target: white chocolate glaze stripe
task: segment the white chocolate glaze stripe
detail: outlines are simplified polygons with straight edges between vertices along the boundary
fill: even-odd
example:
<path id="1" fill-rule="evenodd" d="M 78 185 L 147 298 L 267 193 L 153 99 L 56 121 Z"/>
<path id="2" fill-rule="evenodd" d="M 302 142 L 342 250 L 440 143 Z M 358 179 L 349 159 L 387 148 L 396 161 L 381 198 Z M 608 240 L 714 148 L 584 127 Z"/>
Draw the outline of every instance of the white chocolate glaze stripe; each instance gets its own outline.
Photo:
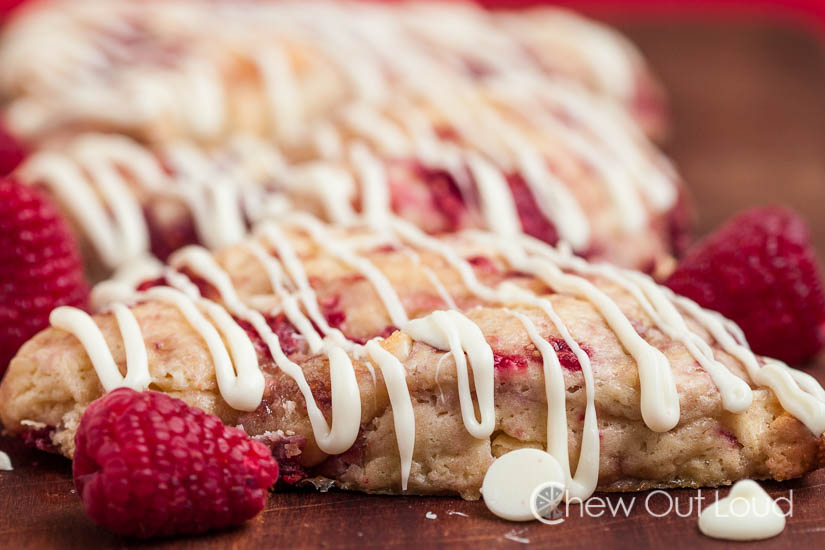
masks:
<path id="1" fill-rule="evenodd" d="M 276 249 L 278 256 L 297 288 L 299 297 L 313 322 L 318 326 L 325 335 L 331 337 L 337 343 L 346 347 L 349 345 L 348 341 L 340 331 L 329 326 L 327 321 L 320 311 L 317 296 L 309 283 L 307 276 L 302 264 L 289 240 L 277 224 L 267 222 L 259 226 L 257 234 Z"/>
<path id="2" fill-rule="evenodd" d="M 643 274 L 629 271 L 622 271 L 612 266 L 601 264 L 589 264 L 578 258 L 561 255 L 557 255 L 556 262 L 581 274 L 597 275 L 615 283 L 631 294 L 642 307 L 657 327 L 674 340 L 681 342 L 702 367 L 708 372 L 721 394 L 724 408 L 732 412 L 742 412 L 750 406 L 753 396 L 749 385 L 743 380 L 735 375 L 723 364 L 715 359 L 712 349 L 699 335 L 689 329 L 682 315 L 678 312 L 669 295 L 649 277 Z"/>
<path id="3" fill-rule="evenodd" d="M 265 383 L 263 375 L 260 371 L 255 350 L 246 334 L 223 308 L 216 304 L 207 300 L 199 300 L 198 304 L 203 307 L 216 326 L 212 325 L 198 309 L 193 301 L 181 292 L 167 287 L 154 287 L 142 294 L 147 298 L 160 301 L 174 306 L 186 319 L 189 324 L 200 334 L 207 346 L 213 359 L 218 386 L 225 401 L 232 407 L 238 410 L 249 411 L 255 410 L 260 403 L 263 395 Z"/>
<path id="4" fill-rule="evenodd" d="M 521 232 L 521 225 L 511 192 L 504 177 L 490 162 L 475 154 L 471 154 L 467 159 L 468 166 L 476 183 L 481 199 L 482 213 L 485 219 L 487 227 L 492 231 L 503 236 L 512 236 Z"/>
<path id="5" fill-rule="evenodd" d="M 412 339 L 422 341 L 435 348 L 451 352 L 455 361 L 460 405 L 465 428 L 474 437 L 484 439 L 491 435 L 495 427 L 493 354 L 478 326 L 456 310 L 433 312 L 428 316 L 410 321 L 403 329 Z M 473 371 L 473 378 L 481 419 L 477 419 L 473 405 L 467 368 L 467 356 Z"/>
<path id="6" fill-rule="evenodd" d="M 389 186 L 386 171 L 381 161 L 372 154 L 364 143 L 357 142 L 351 147 L 350 156 L 353 164 L 359 174 L 362 185 L 362 193 L 361 191 L 363 217 L 368 225 L 375 228 L 380 228 L 386 226 L 386 219 L 390 212 L 390 205 Z"/>
<path id="7" fill-rule="evenodd" d="M 406 383 L 406 371 L 400 361 L 392 354 L 380 346 L 377 340 L 372 340 L 366 344 L 366 350 L 381 370 L 387 389 L 392 407 L 393 419 L 400 456 L 401 464 L 401 482 L 402 490 L 406 490 L 410 473 L 414 447 L 415 435 L 415 426 L 414 411 L 410 393 Z"/>
<path id="8" fill-rule="evenodd" d="M 69 212 L 72 219 L 82 227 L 84 232 L 93 244 L 102 261 L 109 267 L 115 267 L 143 254 L 147 248 L 136 250 L 129 249 L 126 235 L 135 228 L 119 226 L 125 219 L 117 220 L 110 217 L 93 189 L 87 183 L 78 167 L 67 158 L 58 153 L 45 151 L 37 154 L 27 161 L 17 173 L 23 181 L 35 184 L 42 183 L 55 194 L 60 202 Z M 126 201 L 130 200 L 130 193 L 124 189 L 121 196 Z M 135 234 L 141 234 L 141 230 L 136 230 Z"/>
<path id="9" fill-rule="evenodd" d="M 287 293 L 282 283 L 282 271 L 279 264 L 272 256 L 268 254 L 258 242 L 250 240 L 246 243 L 247 250 L 258 260 L 267 274 L 273 291 L 281 300 L 281 306 L 286 316 L 299 332 L 307 341 L 311 352 L 319 353 L 323 345 L 322 338 L 313 327 L 311 322 L 300 310 L 297 300 L 294 295 Z"/>
<path id="10" fill-rule="evenodd" d="M 575 477 L 571 476 L 568 448 L 568 429 L 566 403 L 566 391 L 561 366 L 555 351 L 548 341 L 541 337 L 534 323 L 524 314 L 514 311 L 509 312 L 522 322 L 532 342 L 541 353 L 545 380 L 547 407 L 547 452 L 557 460 L 565 476 L 567 493 L 572 498 L 587 499 L 595 490 L 598 482 L 600 446 L 599 433 L 596 417 L 594 381 L 589 361 L 580 362 L 585 383 L 586 403 L 581 447 Z"/>
<path id="11" fill-rule="evenodd" d="M 770 388 L 776 395 L 781 405 L 803 423 L 813 433 L 819 435 L 825 432 L 825 390 L 809 376 L 778 361 L 765 359 L 767 365 L 760 367 L 756 357 L 751 351 L 734 340 L 718 314 L 703 309 L 689 299 L 674 295 L 674 300 L 709 331 L 722 348 L 740 361 L 745 367 L 752 380 L 756 383 Z"/>
<path id="12" fill-rule="evenodd" d="M 63 329 L 78 338 L 87 352 L 104 390 L 108 392 L 120 387 L 129 387 L 138 391 L 146 389 L 151 382 L 147 357 L 140 328 L 132 312 L 123 304 L 114 304 L 113 308 L 123 339 L 126 352 L 127 368 L 126 378 L 121 375 L 103 335 L 90 316 L 81 310 L 65 306 L 57 308 L 50 313 L 50 325 Z"/>

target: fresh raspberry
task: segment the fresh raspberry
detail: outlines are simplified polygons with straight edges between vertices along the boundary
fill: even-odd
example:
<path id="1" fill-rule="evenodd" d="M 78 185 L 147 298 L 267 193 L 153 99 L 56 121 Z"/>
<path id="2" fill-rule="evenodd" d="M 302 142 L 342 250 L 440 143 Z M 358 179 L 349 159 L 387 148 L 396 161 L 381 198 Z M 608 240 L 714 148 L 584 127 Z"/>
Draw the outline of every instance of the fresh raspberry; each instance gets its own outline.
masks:
<path id="1" fill-rule="evenodd" d="M 29 0 L 0 0 L 0 21 L 3 21 L 7 17 L 17 8 Z"/>
<path id="2" fill-rule="evenodd" d="M 693 211 L 689 198 L 684 190 L 680 189 L 677 200 L 666 216 L 666 221 L 667 233 L 671 251 L 677 258 L 681 257 L 688 249 L 691 245 L 693 218 L 694 220 Z"/>
<path id="3" fill-rule="evenodd" d="M 63 305 L 87 307 L 88 291 L 77 246 L 65 220 L 43 192 L 8 179 L 0 179 L 0 376 L 23 343 L 39 331 L 48 326 L 48 316 L 53 308 Z"/>
<path id="4" fill-rule="evenodd" d="M 278 465 L 265 445 L 252 439 L 240 429 L 223 425 L 219 419 L 166 394 L 150 391 L 140 393 L 127 388 L 120 388 L 92 403 L 84 413 L 75 438 L 76 447 L 73 466 L 74 482 L 89 517 L 102 526 L 116 533 L 143 538 L 198 533 L 240 524 L 258 514 L 264 508 L 268 490 L 278 478 Z"/>
<path id="5" fill-rule="evenodd" d="M 755 352 L 797 365 L 814 356 L 825 344 L 825 296 L 806 225 L 796 214 L 780 207 L 765 207 L 750 210 L 735 217 L 710 236 L 690 250 L 666 284 L 676 292 L 692 299 L 704 307 L 716 310 L 739 324 Z"/>
<path id="6" fill-rule="evenodd" d="M 21 143 L 10 134 L 5 128 L 0 125 L 0 176 L 5 176 L 12 172 L 22 161 L 26 157 L 26 152 Z M 2 12 L 3 7 L 0 7 L 0 12 Z"/>

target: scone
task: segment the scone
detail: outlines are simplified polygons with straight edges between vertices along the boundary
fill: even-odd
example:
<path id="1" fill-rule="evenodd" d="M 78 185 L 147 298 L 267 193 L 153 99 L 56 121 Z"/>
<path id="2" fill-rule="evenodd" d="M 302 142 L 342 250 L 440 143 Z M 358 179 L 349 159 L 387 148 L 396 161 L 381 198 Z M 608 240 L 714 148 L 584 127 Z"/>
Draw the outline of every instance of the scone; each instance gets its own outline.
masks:
<path id="1" fill-rule="evenodd" d="M 86 239 L 92 273 L 105 273 L 151 252 L 162 259 L 181 245 L 199 243 L 211 248 L 239 241 L 250 223 L 294 208 L 310 211 L 338 225 L 377 220 L 392 211 L 432 234 L 482 227 L 504 236 L 524 232 L 553 245 L 564 240 L 578 255 L 655 273 L 683 248 L 688 232 L 688 218 L 681 184 L 668 162 L 619 110 L 570 85 L 548 84 L 541 103 L 507 85 L 449 89 L 429 95 L 399 95 L 387 104 L 352 103 L 336 111 L 323 121 L 307 127 L 307 139 L 280 148 L 250 134 L 238 134 L 213 147 L 178 141 L 147 148 L 121 135 L 82 134 L 53 141 L 31 157 L 15 174 L 24 181 L 50 188 Z"/>
<path id="2" fill-rule="evenodd" d="M 258 226 L 255 237 L 213 253 L 197 246 L 181 249 L 158 272 L 130 273 L 95 289 L 96 314 L 61 307 L 52 313 L 52 325 L 21 348 L 0 386 L 0 417 L 9 432 L 30 435 L 71 458 L 79 417 L 92 400 L 120 385 L 168 392 L 271 444 L 287 482 L 330 479 L 343 488 L 384 493 L 455 493 L 477 499 L 482 478 L 494 458 L 519 447 L 544 447 L 564 466 L 569 494 L 583 498 L 597 490 L 637 490 L 655 487 L 715 486 L 743 478 L 791 479 L 819 467 L 825 418 L 825 392 L 811 377 L 775 361 L 753 356 L 736 325 L 657 285 L 647 275 L 586 261 L 526 236 L 506 238 L 476 230 L 435 238 L 394 217 L 375 229 L 330 227 L 310 216 L 299 214 Z"/>
<path id="3" fill-rule="evenodd" d="M 488 12 L 461 3 L 386 5 L 325 2 L 143 2 L 86 0 L 32 4 L 9 24 L 0 47 L 0 89 L 9 100 L 5 113 L 13 131 L 29 140 L 36 152 L 16 176 L 51 189 L 85 240 L 89 278 L 97 280 L 152 253 L 162 259 L 182 245 L 199 243 L 211 248 L 239 242 L 253 222 L 296 209 L 309 211 L 335 224 L 371 223 L 392 211 L 432 234 L 482 227 L 505 237 L 523 232 L 554 245 L 563 240 L 579 255 L 653 273 L 665 274 L 687 240 L 689 218 L 680 182 L 672 167 L 641 131 L 635 119 L 653 120 L 638 98 L 656 96 L 653 83 L 635 51 L 611 31 L 558 9 L 540 9 L 528 13 Z"/>
<path id="4" fill-rule="evenodd" d="M 167 140 L 174 137 L 214 141 L 238 131 L 255 131 L 284 142 L 295 138 L 305 124 L 354 99 L 372 101 L 390 98 L 401 89 L 454 81 L 479 82 L 516 75 L 539 86 L 557 78 L 579 83 L 624 109 L 653 134 L 661 134 L 665 127 L 661 92 L 634 47 L 614 31 L 560 9 L 544 8 L 521 12 L 487 12 L 467 3 L 384 4 L 375 2 L 231 1 L 184 0 L 137 2 L 125 0 L 60 0 L 28 3 L 6 27 L 0 47 L 0 93 L 9 100 L 7 121 L 13 131 L 33 142 L 58 131 L 114 130 L 149 140 Z"/>

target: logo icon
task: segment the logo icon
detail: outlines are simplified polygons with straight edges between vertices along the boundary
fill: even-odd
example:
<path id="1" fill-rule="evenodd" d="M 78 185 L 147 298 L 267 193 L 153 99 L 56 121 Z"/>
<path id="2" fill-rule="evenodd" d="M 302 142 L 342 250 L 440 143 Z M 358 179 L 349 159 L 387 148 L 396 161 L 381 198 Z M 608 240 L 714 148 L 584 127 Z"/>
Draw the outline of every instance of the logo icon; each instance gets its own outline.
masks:
<path id="1" fill-rule="evenodd" d="M 555 481 L 550 481 L 539 485 L 533 491 L 531 495 L 530 505 L 533 516 L 540 522 L 551 525 L 562 523 L 564 519 L 562 510 L 558 509 L 563 497 L 565 488 L 563 484 Z"/>

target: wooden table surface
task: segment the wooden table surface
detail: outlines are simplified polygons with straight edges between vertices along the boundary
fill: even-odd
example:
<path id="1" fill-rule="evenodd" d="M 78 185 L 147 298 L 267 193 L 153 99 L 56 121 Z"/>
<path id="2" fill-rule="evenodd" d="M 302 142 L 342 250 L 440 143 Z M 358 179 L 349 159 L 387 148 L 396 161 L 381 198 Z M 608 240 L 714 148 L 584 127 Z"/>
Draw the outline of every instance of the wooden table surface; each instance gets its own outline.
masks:
<path id="1" fill-rule="evenodd" d="M 759 21 L 715 23 L 662 21 L 619 25 L 638 43 L 666 84 L 671 97 L 675 131 L 668 149 L 694 193 L 700 232 L 706 232 L 739 209 L 754 204 L 781 201 L 794 206 L 809 219 L 820 252 L 825 259 L 825 53 L 813 36 L 795 29 Z M 613 505 L 621 501 L 632 508 L 629 517 L 582 518 L 575 515 L 559 525 L 506 523 L 491 516 L 482 503 L 450 498 L 386 497 L 341 493 L 288 492 L 271 495 L 266 511 L 246 526 L 225 533 L 142 544 L 184 548 L 373 547 L 427 545 L 453 547 L 477 545 L 516 548 L 528 542 L 556 548 L 598 547 L 723 548 L 725 544 L 702 537 L 696 528 L 697 492 L 685 490 L 661 494 L 638 493 L 607 497 Z M 0 548 L 97 548 L 142 545 L 108 534 L 85 517 L 72 486 L 68 461 L 23 448 L 16 440 L 0 437 L 0 448 L 11 455 L 15 471 L 0 473 Z M 765 484 L 773 496 L 793 496 L 793 516 L 782 536 L 753 546 L 787 548 L 822 548 L 825 544 L 825 471 L 785 484 Z M 682 515 L 657 518 L 647 512 L 661 513 L 675 500 Z M 810 371 L 825 382 L 825 357 Z"/>

